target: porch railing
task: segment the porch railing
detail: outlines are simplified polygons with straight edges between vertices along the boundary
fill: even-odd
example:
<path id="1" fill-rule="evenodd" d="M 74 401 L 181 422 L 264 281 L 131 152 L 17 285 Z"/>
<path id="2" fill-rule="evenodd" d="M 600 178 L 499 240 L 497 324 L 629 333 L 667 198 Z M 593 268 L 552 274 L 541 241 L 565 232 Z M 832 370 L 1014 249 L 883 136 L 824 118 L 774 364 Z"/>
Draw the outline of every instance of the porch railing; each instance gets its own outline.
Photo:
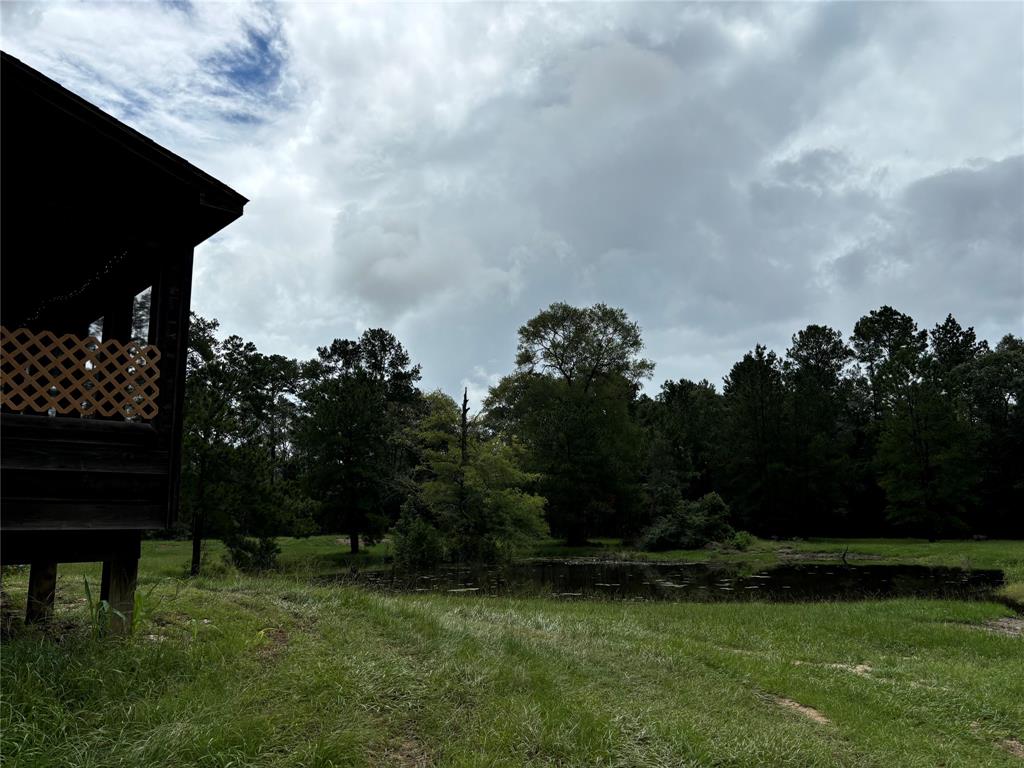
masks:
<path id="1" fill-rule="evenodd" d="M 10 330 L 0 325 L 0 407 L 6 411 L 44 413 L 52 416 L 78 414 L 82 416 L 119 416 L 129 420 L 149 420 L 158 414 L 157 406 L 160 351 L 153 345 L 114 340 L 100 341 L 94 337 L 80 337 L 69 334 L 59 336 L 47 331 L 36 332 L 23 328 Z"/>

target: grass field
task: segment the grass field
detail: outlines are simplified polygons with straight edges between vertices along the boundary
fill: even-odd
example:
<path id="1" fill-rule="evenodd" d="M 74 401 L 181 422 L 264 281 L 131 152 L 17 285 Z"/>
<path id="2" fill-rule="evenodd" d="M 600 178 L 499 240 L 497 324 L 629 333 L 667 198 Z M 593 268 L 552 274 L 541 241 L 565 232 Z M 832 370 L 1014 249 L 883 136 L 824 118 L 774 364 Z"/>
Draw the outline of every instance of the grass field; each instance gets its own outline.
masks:
<path id="1" fill-rule="evenodd" d="M 180 542 L 145 542 L 141 575 L 145 614 L 134 637 L 96 641 L 91 635 L 81 578 L 98 582 L 99 566 L 63 566 L 58 587 L 57 625 L 49 633 L 21 630 L 2 645 L 1 746 L 4 766 L 510 766 L 1011 766 L 1024 764 L 1024 637 L 998 631 L 1013 611 L 997 603 L 909 600 L 800 604 L 740 603 L 611 603 L 426 595 L 383 595 L 351 587 L 316 586 L 313 578 L 352 565 L 332 538 L 283 541 L 283 573 L 251 578 L 224 570 L 194 580 L 183 579 L 189 546 Z M 879 555 L 890 561 L 1004 568 L 1015 583 L 1024 582 L 1024 542 L 757 542 L 744 557 L 768 561 L 804 553 Z M 611 541 L 587 550 L 560 551 L 550 542 L 536 553 L 628 557 Z M 24 599 L 25 573 L 5 577 L 5 587 L 15 605 Z M 385 543 L 356 558 L 360 568 L 377 566 L 388 556 Z M 701 551 L 658 557 L 711 558 L 736 555 Z M 219 544 L 207 553 L 216 564 Z"/>

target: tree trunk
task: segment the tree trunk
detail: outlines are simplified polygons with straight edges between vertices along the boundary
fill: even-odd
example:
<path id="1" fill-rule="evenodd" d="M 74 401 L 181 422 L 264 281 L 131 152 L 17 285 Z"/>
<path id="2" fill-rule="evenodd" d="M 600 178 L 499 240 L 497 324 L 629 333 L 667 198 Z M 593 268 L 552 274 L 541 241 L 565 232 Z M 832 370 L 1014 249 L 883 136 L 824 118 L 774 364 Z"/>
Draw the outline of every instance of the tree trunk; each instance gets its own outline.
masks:
<path id="1" fill-rule="evenodd" d="M 468 402 L 468 387 L 464 389 L 464 395 L 461 412 L 460 437 L 460 463 L 462 467 L 466 466 L 468 459 L 468 413 L 469 409 Z"/>
<path id="2" fill-rule="evenodd" d="M 566 538 L 566 545 L 570 547 L 581 547 L 587 545 L 587 538 L 584 529 L 581 527 L 573 526 L 568 530 Z"/>
<path id="3" fill-rule="evenodd" d="M 460 432 L 460 464 L 457 476 L 458 494 L 458 504 L 460 520 L 465 522 L 467 517 L 467 497 L 465 485 L 465 474 L 468 461 L 468 388 L 465 387 L 461 413 Z"/>
<path id="4" fill-rule="evenodd" d="M 26 614 L 26 624 L 47 623 L 51 620 L 54 606 L 57 571 L 57 563 L 53 561 L 33 561 L 30 568 Z"/>
<path id="5" fill-rule="evenodd" d="M 276 431 L 272 426 L 271 433 L 271 441 L 269 454 L 270 458 L 270 471 L 269 478 L 271 487 L 275 484 L 276 474 Z"/>
<path id="6" fill-rule="evenodd" d="M 350 548 L 352 554 L 359 554 L 359 533 L 354 531 L 350 533 Z"/>
<path id="7" fill-rule="evenodd" d="M 192 534 L 192 556 L 190 570 L 190 576 L 199 576 L 201 568 L 201 550 L 203 534 L 204 520 L 205 471 L 205 461 L 201 462 L 195 503 L 193 507 Z"/>
<path id="8" fill-rule="evenodd" d="M 566 544 L 570 546 L 578 547 L 587 545 L 587 526 L 585 517 L 580 516 L 569 520 L 566 530 Z"/>
<path id="9" fill-rule="evenodd" d="M 192 535 L 192 555 L 190 571 L 190 576 L 199 576 L 201 567 L 201 552 L 203 529 L 202 513 L 197 509 L 193 512 Z"/>

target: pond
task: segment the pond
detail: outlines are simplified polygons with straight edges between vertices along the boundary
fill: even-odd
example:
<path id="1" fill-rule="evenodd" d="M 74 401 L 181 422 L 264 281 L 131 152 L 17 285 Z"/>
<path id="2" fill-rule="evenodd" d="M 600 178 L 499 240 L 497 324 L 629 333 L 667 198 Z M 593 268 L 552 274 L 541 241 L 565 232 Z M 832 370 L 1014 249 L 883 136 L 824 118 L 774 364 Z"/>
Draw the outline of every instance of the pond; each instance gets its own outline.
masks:
<path id="1" fill-rule="evenodd" d="M 849 565 L 837 563 L 801 562 L 759 569 L 740 563 L 717 564 L 612 562 L 595 560 L 535 560 L 488 568 L 444 567 L 427 573 L 401 574 L 390 571 L 368 571 L 345 577 L 346 581 L 389 591 L 482 595 L 539 596 L 568 599 L 711 601 L 753 599 L 779 601 L 840 600 L 903 597 L 955 598 L 985 598 L 1003 583 L 1003 572 L 996 570 L 968 570 L 959 568 L 877 564 Z"/>

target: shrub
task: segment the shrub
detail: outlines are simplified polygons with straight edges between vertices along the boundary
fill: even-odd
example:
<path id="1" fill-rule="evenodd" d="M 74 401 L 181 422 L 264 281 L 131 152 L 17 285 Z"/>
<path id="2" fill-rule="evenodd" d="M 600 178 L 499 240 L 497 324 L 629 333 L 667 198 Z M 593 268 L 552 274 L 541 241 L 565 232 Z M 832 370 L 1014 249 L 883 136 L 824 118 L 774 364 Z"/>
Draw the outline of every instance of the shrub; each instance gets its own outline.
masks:
<path id="1" fill-rule="evenodd" d="M 224 543 L 228 550 L 232 564 L 241 571 L 248 572 L 257 572 L 271 570 L 277 567 L 277 559 L 281 549 L 273 537 L 264 537 L 256 538 L 244 536 L 225 538 Z"/>
<path id="2" fill-rule="evenodd" d="M 443 539 L 439 531 L 432 525 L 421 517 L 403 515 L 396 526 L 393 536 L 395 565 L 399 570 L 414 571 L 432 568 L 443 560 L 445 552 Z"/>
<path id="3" fill-rule="evenodd" d="M 234 577 L 238 575 L 239 570 L 235 564 L 231 552 L 228 551 L 215 558 L 213 557 L 208 558 L 205 552 L 203 553 L 201 572 L 202 576 L 209 578 L 219 578 Z M 184 574 L 187 576 L 190 572 L 189 563 L 185 562 Z"/>
<path id="4" fill-rule="evenodd" d="M 728 522 L 729 508 L 717 493 L 711 493 L 695 501 L 679 501 L 671 512 L 659 518 L 641 534 L 638 544 L 641 549 L 652 551 L 699 548 L 713 542 L 726 542 L 734 539 L 735 533 Z"/>
<path id="5" fill-rule="evenodd" d="M 731 545 L 734 549 L 741 551 L 747 551 L 754 542 L 755 538 L 753 535 L 746 531 L 736 531 L 732 538 Z"/>

